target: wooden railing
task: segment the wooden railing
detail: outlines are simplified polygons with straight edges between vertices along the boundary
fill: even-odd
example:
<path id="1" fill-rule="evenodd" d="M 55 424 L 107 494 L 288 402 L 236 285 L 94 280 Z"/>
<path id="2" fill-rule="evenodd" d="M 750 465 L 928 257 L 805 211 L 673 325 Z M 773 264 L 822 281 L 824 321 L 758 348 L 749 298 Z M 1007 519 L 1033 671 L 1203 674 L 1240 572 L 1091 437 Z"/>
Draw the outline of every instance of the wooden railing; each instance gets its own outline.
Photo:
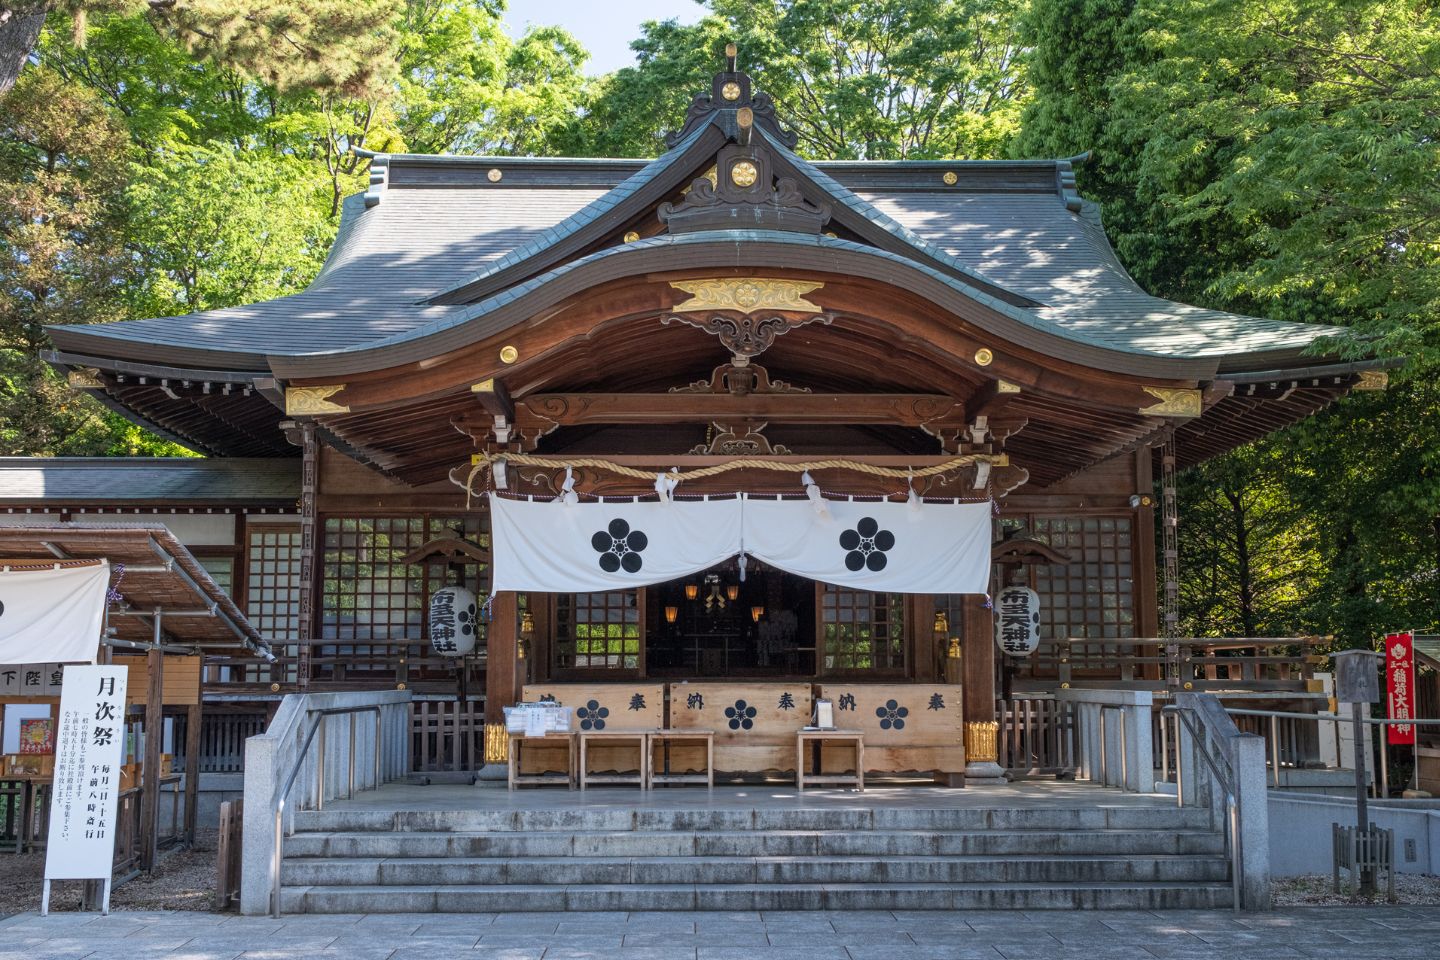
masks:
<path id="1" fill-rule="evenodd" d="M 420 700 L 411 703 L 412 769 L 417 772 L 471 771 L 479 769 L 484 760 L 484 700 L 471 700 L 461 704 L 454 700 Z"/>
<path id="2" fill-rule="evenodd" d="M 1116 639 L 1070 638 L 1056 644 L 1056 674 L 1063 687 L 1122 687 L 1157 690 L 1204 691 L 1245 690 L 1302 691 L 1326 657 L 1315 650 L 1334 641 L 1331 637 L 1309 636 L 1282 638 L 1138 638 Z"/>
<path id="3" fill-rule="evenodd" d="M 998 763 L 1004 769 L 1018 775 L 1054 775 L 1072 771 L 1076 764 L 1074 714 L 1073 704 L 1062 702 L 1047 696 L 1022 697 L 996 700 L 996 715 L 999 722 L 998 747 Z"/>

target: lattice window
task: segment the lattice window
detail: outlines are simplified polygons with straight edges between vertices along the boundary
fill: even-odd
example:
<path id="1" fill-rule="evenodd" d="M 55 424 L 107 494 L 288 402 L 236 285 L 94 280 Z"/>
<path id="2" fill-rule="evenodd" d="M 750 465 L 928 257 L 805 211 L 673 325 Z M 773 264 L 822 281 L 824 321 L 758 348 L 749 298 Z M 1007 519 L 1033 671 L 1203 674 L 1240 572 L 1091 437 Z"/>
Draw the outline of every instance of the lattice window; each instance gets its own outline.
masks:
<path id="1" fill-rule="evenodd" d="M 823 584 L 821 598 L 821 622 L 823 653 L 823 672 L 828 673 L 856 672 L 902 673 L 906 665 L 905 640 L 905 607 L 903 595 L 867 592 Z"/>
<path id="2" fill-rule="evenodd" d="M 443 585 L 460 582 L 475 589 L 479 568 L 468 564 L 458 573 L 445 564 L 407 565 L 400 562 L 403 556 L 446 530 L 459 529 L 465 537 L 483 543 L 477 520 L 442 517 L 408 516 L 404 517 L 326 517 L 323 542 L 320 638 L 331 642 L 319 647 L 315 673 L 319 676 L 379 679 L 398 676 L 402 667 L 407 675 L 431 666 L 448 672 L 452 664 L 429 656 L 425 636 L 426 607 L 431 593 Z"/>
<path id="3" fill-rule="evenodd" d="M 1035 566 L 1035 589 L 1041 600 L 1041 640 L 1047 647 L 1067 638 L 1116 639 L 1134 636 L 1134 584 L 1131 519 L 1127 517 L 1035 517 L 1032 525 L 1036 534 L 1072 560 L 1067 566 Z M 1079 665 L 1088 657 L 1107 652 L 1104 644 L 1084 644 L 1070 649 L 1071 658 Z M 1114 648 L 1110 647 L 1107 654 L 1113 658 Z"/>
<path id="4" fill-rule="evenodd" d="M 295 678 L 295 660 L 298 655 L 301 534 L 298 526 L 264 524 L 250 526 L 247 550 L 246 603 L 247 617 L 263 637 L 271 642 L 273 652 L 282 660 L 278 668 L 284 672 L 275 676 L 275 668 L 263 664 L 246 667 L 246 679 L 253 682 L 279 680 L 292 683 Z"/>
<path id="5" fill-rule="evenodd" d="M 197 561 L 221 590 L 233 597 L 234 575 L 235 561 L 233 557 L 225 556 L 196 556 Z"/>
<path id="6" fill-rule="evenodd" d="M 556 597 L 556 623 L 553 665 L 558 669 L 638 670 L 641 643 L 640 607 L 636 591 L 586 594 L 561 594 Z"/>

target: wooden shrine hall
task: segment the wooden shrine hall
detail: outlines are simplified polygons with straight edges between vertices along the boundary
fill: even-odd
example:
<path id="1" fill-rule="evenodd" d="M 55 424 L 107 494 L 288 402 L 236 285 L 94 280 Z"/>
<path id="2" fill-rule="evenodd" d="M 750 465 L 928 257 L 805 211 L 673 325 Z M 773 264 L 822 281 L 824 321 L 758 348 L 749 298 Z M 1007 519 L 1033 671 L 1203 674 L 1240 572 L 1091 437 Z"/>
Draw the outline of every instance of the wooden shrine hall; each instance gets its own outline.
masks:
<path id="1" fill-rule="evenodd" d="M 1010 664 L 1015 683 L 1059 686 L 1071 640 L 1102 646 L 1163 635 L 1162 478 L 1306 417 L 1353 389 L 1383 389 L 1386 362 L 1344 360 L 1331 344 L 1342 330 L 1230 314 L 1151 297 L 1128 276 L 1106 238 L 1100 210 L 1076 191 L 1075 160 L 814 161 L 801 157 L 776 105 L 735 64 L 733 54 L 706 94 L 698 95 L 655 160 L 372 155 L 369 190 L 347 199 L 335 248 L 311 286 L 294 296 L 184 316 L 51 328 L 52 360 L 81 389 L 144 426 L 233 466 L 203 499 L 172 490 L 143 495 L 120 483 L 60 502 L 55 492 L 0 498 L 0 510 L 74 510 L 225 511 L 228 527 L 196 555 L 228 566 L 226 585 L 281 658 L 208 673 L 207 692 L 264 698 L 302 690 L 395 688 L 484 702 L 488 761 L 502 760 L 504 708 L 553 688 L 625 684 L 684 712 L 687 684 L 786 686 L 797 697 L 840 698 L 851 684 L 959 692 L 944 734 L 960 758 L 960 724 L 980 761 L 1002 678 L 991 597 L 1011 583 L 1034 591 L 1039 650 Z M 798 575 L 775 563 L 735 558 L 635 589 L 492 591 L 490 495 L 540 502 L 696 501 L 738 494 L 840 503 L 994 503 L 986 552 L 989 591 L 867 590 Z M 456 660 L 427 643 L 428 596 L 447 583 L 470 587 L 489 613 L 481 652 Z M 277 471 L 292 471 L 292 494 L 236 492 Z M 933 733 L 920 701 L 908 729 Z"/>

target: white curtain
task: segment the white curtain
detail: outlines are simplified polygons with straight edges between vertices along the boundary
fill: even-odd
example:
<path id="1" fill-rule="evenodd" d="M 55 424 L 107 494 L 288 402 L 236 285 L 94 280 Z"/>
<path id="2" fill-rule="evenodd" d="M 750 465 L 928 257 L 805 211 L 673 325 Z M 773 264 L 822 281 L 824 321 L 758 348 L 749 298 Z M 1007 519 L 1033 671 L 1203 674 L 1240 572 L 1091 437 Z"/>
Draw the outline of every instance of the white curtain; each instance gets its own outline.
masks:
<path id="1" fill-rule="evenodd" d="M 0 571 L 0 664 L 71 663 L 94 663 L 99 645 L 109 579 L 109 564 L 103 561 L 93 566 L 52 569 Z"/>
<path id="2" fill-rule="evenodd" d="M 580 593 L 632 588 L 681 578 L 743 553 L 790 573 L 833 584 L 883 592 L 928 593 L 986 593 L 990 567 L 991 503 L 951 504 L 786 500 L 760 500 L 738 497 L 724 500 L 624 503 L 529 502 L 490 495 L 495 590 Z"/>
<path id="3" fill-rule="evenodd" d="M 990 564 L 992 507 L 989 502 L 955 504 L 824 501 L 822 512 L 810 501 L 745 500 L 744 549 L 750 556 L 787 572 L 831 584 L 879 592 L 951 594 L 987 592 Z"/>
<path id="4" fill-rule="evenodd" d="M 606 503 L 529 502 L 490 495 L 493 590 L 589 593 L 632 588 L 677 579 L 707 568 L 739 552 L 742 500 Z"/>

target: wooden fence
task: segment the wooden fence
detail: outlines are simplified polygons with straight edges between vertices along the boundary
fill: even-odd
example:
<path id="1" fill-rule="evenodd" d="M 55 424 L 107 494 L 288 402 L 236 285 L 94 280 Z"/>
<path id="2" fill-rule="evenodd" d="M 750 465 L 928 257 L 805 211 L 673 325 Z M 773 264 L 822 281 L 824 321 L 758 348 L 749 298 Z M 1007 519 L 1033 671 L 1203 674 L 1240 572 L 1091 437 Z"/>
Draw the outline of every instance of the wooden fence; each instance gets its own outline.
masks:
<path id="1" fill-rule="evenodd" d="M 1076 761 L 1074 711 L 1073 704 L 1042 696 L 996 699 L 996 715 L 999 722 L 998 749 L 1000 766 L 1010 772 L 1019 775 L 1054 775 L 1073 771 Z"/>
<path id="2" fill-rule="evenodd" d="M 484 701 L 473 700 L 460 704 L 453 700 L 419 700 L 411 703 L 411 729 L 412 733 L 411 764 L 413 772 L 471 771 L 479 769 L 484 760 Z"/>

